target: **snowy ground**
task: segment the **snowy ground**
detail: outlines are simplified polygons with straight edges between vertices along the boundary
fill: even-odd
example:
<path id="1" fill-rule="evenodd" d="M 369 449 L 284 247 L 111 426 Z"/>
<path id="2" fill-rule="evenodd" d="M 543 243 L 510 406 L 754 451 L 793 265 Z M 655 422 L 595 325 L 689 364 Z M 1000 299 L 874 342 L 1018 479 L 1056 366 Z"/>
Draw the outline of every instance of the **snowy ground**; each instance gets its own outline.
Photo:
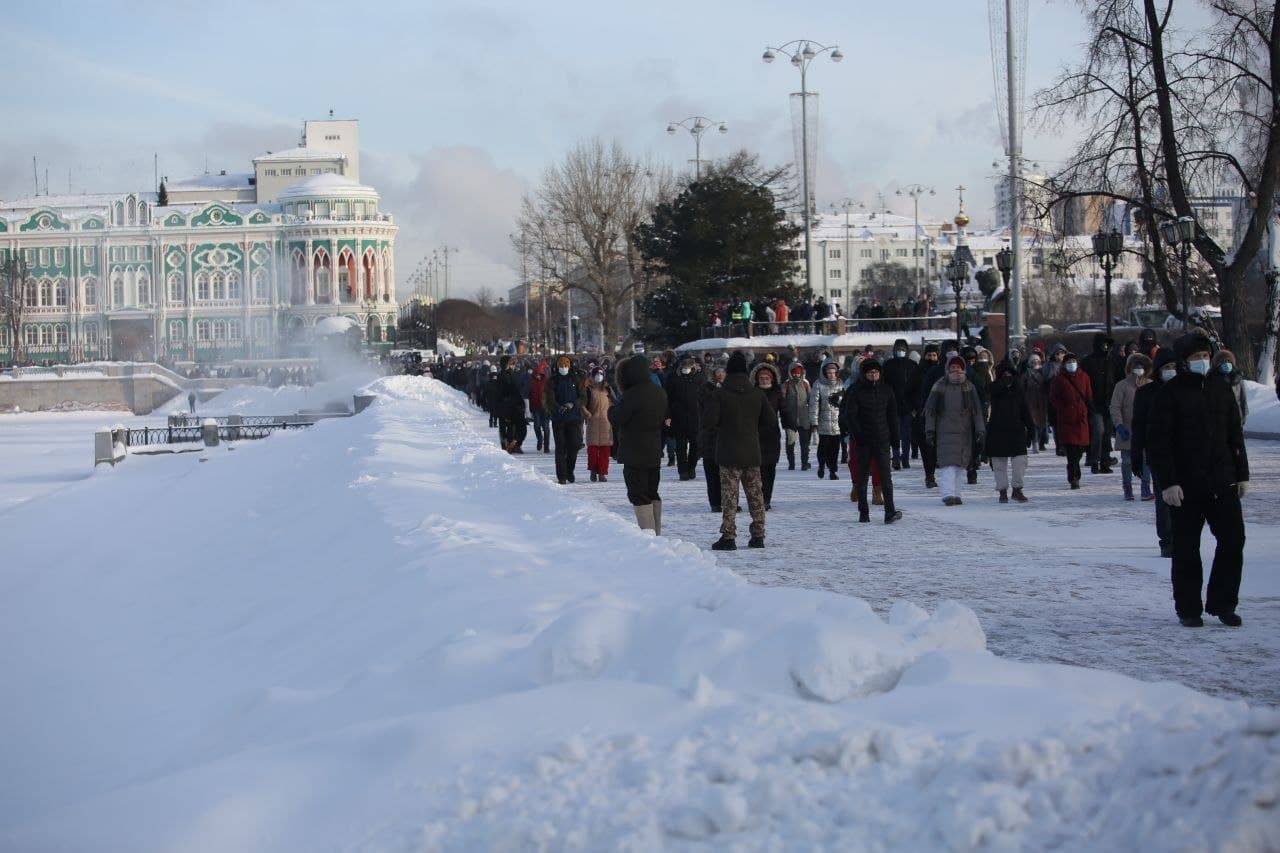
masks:
<path id="1" fill-rule="evenodd" d="M 1242 629 L 1181 630 L 1170 617 L 1165 564 L 1150 556 L 1149 505 L 1119 503 L 1115 478 L 1093 478 L 1080 493 L 1062 491 L 1055 456 L 1036 461 L 1029 507 L 998 507 L 989 493 L 945 512 L 933 494 L 904 482 L 902 526 L 853 524 L 847 484 L 782 472 L 766 551 L 714 555 L 702 549 L 716 534 L 698 482 L 665 484 L 667 536 L 654 540 L 623 514 L 622 481 L 559 487 L 542 470 L 550 457 L 503 455 L 481 417 L 432 379 L 395 378 L 375 383 L 382 398 L 363 415 L 201 453 L 135 459 L 88 474 L 92 427 L 103 415 L 0 418 L 0 532 L 8 556 L 0 570 L 0 850 L 398 850 L 655 849 L 1277 849 L 1280 844 L 1280 715 L 1275 711 L 1276 579 L 1277 453 L 1257 444 Z M 1143 679 L 1044 661 L 1094 661 Z M 1159 678 L 1250 700 L 1225 701 Z M 243 399 L 240 412 L 284 402 Z"/>

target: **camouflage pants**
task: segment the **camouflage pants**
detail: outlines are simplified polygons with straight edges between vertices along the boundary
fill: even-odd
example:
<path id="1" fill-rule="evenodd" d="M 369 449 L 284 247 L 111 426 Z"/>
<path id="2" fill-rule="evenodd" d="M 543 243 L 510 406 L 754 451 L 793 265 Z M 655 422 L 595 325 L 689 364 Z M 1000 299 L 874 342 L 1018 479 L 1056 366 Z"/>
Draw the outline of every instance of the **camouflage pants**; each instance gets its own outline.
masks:
<path id="1" fill-rule="evenodd" d="M 751 521 L 749 530 L 752 537 L 763 537 L 765 530 L 765 510 L 760 467 L 740 468 L 721 466 L 720 471 L 722 518 L 720 531 L 722 536 L 731 539 L 736 538 L 736 506 L 738 502 L 739 483 L 746 495 Z"/>

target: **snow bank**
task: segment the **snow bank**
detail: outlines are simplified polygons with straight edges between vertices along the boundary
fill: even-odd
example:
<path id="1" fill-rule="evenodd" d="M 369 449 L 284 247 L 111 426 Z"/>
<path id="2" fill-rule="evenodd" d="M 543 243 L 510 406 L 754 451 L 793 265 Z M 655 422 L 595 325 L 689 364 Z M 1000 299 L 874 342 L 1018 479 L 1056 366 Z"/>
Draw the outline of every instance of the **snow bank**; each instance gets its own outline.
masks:
<path id="1" fill-rule="evenodd" d="M 1245 381 L 1249 412 L 1245 427 L 1248 432 L 1265 433 L 1280 435 L 1280 401 L 1277 397 L 1274 387 L 1246 380 Z"/>
<path id="2" fill-rule="evenodd" d="M 285 385 L 275 388 L 260 386 L 234 386 L 201 403 L 200 410 L 219 414 L 262 415 L 291 415 L 305 410 L 318 411 L 331 407 L 341 406 L 349 410 L 353 407 L 353 395 L 378 376 L 372 369 L 353 371 L 311 386 Z"/>
<path id="3" fill-rule="evenodd" d="M 430 379 L 396 376 L 372 384 L 380 399 L 362 415 L 238 446 L 158 459 L 141 459 L 0 514 L 10 559 L 0 571 L 0 767 L 0 848 L 30 850 L 303 850 L 650 849 L 699 843 L 747 849 L 1262 849 L 1280 847 L 1280 715 L 1212 699 L 1187 688 L 1063 666 L 1016 664 L 990 656 L 974 613 L 952 602 L 931 613 L 900 601 L 882 621 L 864 601 L 819 591 L 749 586 L 694 544 L 649 534 L 501 452 L 459 395 Z M 65 536 L 68 520 L 93 517 L 92 534 Z"/>

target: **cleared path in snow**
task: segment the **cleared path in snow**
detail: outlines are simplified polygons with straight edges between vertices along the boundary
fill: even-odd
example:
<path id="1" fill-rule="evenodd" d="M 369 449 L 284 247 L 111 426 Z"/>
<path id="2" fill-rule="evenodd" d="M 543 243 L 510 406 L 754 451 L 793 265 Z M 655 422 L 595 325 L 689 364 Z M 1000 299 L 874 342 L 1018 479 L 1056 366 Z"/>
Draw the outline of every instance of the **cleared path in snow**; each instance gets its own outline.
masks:
<path id="1" fill-rule="evenodd" d="M 1050 452 L 1030 456 L 1026 487 L 1029 504 L 998 505 L 991 469 L 982 468 L 977 486 L 967 486 L 963 507 L 944 508 L 936 490 L 925 490 L 921 467 L 894 473 L 902 522 L 885 527 L 879 507 L 873 507 L 872 524 L 858 524 L 846 468 L 838 481 L 818 480 L 813 472 L 787 471 L 785 456 L 778 472 L 764 551 L 746 550 L 745 497 L 737 552 L 717 555 L 742 577 L 758 584 L 826 589 L 865 599 L 883 616 L 897 599 L 907 599 L 930 610 L 951 598 L 978 612 L 992 652 L 1015 660 L 1062 663 L 1112 670 L 1147 681 L 1173 680 L 1217 696 L 1280 707 L 1280 443 L 1248 441 L 1252 486 L 1245 503 L 1247 545 L 1240 608 L 1245 627 L 1231 630 L 1208 616 L 1204 630 L 1182 629 L 1173 614 L 1168 560 L 1160 558 L 1154 530 L 1154 503 L 1122 501 L 1119 474 L 1085 476 L 1080 491 L 1067 490 L 1064 459 Z M 674 467 L 663 467 L 664 533 L 708 547 L 718 536 L 719 515 L 709 511 L 701 468 L 695 481 L 679 482 Z M 577 483 L 563 487 L 631 518 L 619 465 L 612 468 L 608 484 L 590 483 L 583 450 L 577 469 Z M 536 440 L 530 430 L 523 459 L 554 480 L 553 455 L 532 452 Z M 1207 578 L 1214 540 L 1206 528 L 1202 541 Z"/>

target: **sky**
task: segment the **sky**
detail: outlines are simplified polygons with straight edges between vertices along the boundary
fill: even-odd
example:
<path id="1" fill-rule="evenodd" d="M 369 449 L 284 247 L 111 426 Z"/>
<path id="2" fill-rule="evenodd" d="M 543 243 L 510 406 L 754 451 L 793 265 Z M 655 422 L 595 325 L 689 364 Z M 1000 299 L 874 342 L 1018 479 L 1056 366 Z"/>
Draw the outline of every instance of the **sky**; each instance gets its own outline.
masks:
<path id="1" fill-rule="evenodd" d="M 450 3 L 391 0 L 366 6 L 325 2 L 132 2 L 128 4 L 19 0 L 6 6 L 6 50 L 0 53 L 5 120 L 0 135 L 0 199 L 32 194 L 32 156 L 51 192 L 153 190 L 154 164 L 173 180 L 208 170 L 250 171 L 252 156 L 296 144 L 304 118 L 359 118 L 362 181 L 376 187 L 400 227 L 396 255 L 401 297 L 417 261 L 443 246 L 452 247 L 450 293 L 464 296 L 486 286 L 500 295 L 519 281 L 519 261 L 510 243 L 521 197 L 535 189 L 542 173 L 584 139 L 618 140 L 631 154 L 690 170 L 695 141 L 687 134 L 667 135 L 666 124 L 699 115 L 727 123 L 729 133 L 704 136 L 704 160 L 746 148 L 771 165 L 794 160 L 789 93 L 799 90 L 800 75 L 783 57 L 769 65 L 760 60 L 765 48 L 801 39 L 839 47 L 846 57 L 839 65 L 822 55 L 808 69 L 808 89 L 818 93 L 818 165 L 812 183 L 820 211 L 849 197 L 875 210 L 882 191 L 890 211 L 910 215 L 910 203 L 894 190 L 916 183 L 937 189 L 921 201 L 921 217 L 951 217 L 961 183 L 976 228 L 990 224 L 996 161 L 1004 158 L 996 111 L 986 4 L 909 0 L 892 4 L 652 1 L 635 7 L 570 0 L 539 4 L 504 2 Z M 1027 92 L 1031 94 L 1078 54 L 1084 34 L 1078 5 L 1067 0 L 1028 0 Z M 1027 159 L 1049 168 L 1065 155 L 1070 137 L 1028 127 L 1023 148 Z"/>

